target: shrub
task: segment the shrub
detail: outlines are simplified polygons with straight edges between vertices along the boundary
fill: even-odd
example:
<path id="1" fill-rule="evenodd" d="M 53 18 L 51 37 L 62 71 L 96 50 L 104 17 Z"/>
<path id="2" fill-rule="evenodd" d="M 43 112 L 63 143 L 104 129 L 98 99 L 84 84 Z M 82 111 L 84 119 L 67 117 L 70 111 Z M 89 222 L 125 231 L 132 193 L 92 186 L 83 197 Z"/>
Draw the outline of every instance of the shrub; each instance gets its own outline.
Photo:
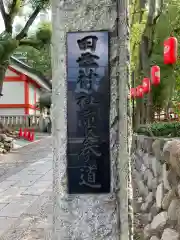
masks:
<path id="1" fill-rule="evenodd" d="M 180 122 L 167 122 L 165 123 L 154 123 L 147 126 L 140 126 L 140 128 L 136 131 L 139 135 L 140 134 L 148 136 L 154 136 L 161 137 L 159 136 L 166 137 L 180 137 Z"/>

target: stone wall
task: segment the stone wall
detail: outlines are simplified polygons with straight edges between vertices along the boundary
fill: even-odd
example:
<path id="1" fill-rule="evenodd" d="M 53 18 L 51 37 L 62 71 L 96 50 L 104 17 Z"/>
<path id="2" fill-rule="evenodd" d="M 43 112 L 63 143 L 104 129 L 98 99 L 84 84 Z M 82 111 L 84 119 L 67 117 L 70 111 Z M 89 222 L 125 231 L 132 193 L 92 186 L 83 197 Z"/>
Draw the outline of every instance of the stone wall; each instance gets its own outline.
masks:
<path id="1" fill-rule="evenodd" d="M 133 203 L 134 207 L 135 240 L 180 240 L 180 140 L 174 139 L 157 139 L 141 136 L 134 136 L 133 140 L 132 149 L 133 177 L 133 185 L 134 199 Z"/>

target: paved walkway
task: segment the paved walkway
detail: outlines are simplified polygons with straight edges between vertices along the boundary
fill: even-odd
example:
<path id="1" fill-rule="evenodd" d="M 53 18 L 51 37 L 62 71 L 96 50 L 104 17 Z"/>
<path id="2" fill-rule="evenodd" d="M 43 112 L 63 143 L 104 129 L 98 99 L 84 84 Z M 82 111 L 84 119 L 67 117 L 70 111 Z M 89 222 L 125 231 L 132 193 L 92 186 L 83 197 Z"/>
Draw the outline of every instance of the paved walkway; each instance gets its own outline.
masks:
<path id="1" fill-rule="evenodd" d="M 43 240 L 51 240 L 52 218 L 52 164 L 51 141 L 50 137 L 40 141 L 39 143 L 32 144 L 21 149 L 11 154 L 0 157 L 0 240 L 36 240 L 34 239 Z"/>
<path id="2" fill-rule="evenodd" d="M 24 146 L 28 145 L 30 143 L 28 141 L 21 138 L 22 139 L 16 139 L 15 142 L 15 149 L 17 149 Z M 36 132 L 34 138 L 35 138 L 34 141 L 38 141 L 48 137 L 50 135 L 47 133 L 40 133 Z"/>

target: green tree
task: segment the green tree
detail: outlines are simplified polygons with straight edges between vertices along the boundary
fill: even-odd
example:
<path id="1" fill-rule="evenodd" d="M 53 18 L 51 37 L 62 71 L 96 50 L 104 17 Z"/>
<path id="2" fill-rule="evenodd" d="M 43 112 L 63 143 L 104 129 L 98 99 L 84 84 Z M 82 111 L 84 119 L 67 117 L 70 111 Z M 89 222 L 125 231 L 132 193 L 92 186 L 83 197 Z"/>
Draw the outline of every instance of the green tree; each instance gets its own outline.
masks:
<path id="1" fill-rule="evenodd" d="M 16 55 L 17 54 L 21 56 L 24 56 L 24 62 L 44 75 L 49 79 L 51 79 L 52 75 L 51 68 L 51 51 L 50 47 L 49 40 L 51 37 L 51 33 L 52 31 L 50 22 L 44 22 L 39 24 L 38 29 L 32 36 L 31 34 L 31 39 L 37 39 L 41 40 L 44 44 L 42 45 L 44 46 L 39 49 L 33 48 L 30 46 L 20 46 L 16 49 L 14 54 Z"/>
<path id="2" fill-rule="evenodd" d="M 173 71 L 175 79 L 175 88 L 173 89 L 171 101 L 170 100 L 171 106 L 175 107 L 174 108 L 176 113 L 180 116 L 180 79 L 180 59 L 178 56 L 177 62 L 173 69 L 175 71 Z M 172 31 L 175 37 L 177 38 L 178 42 L 178 43 L 180 43 L 180 3 L 178 0 L 174 0 L 173 2 L 172 0 L 172 11 L 173 21 L 171 21 L 171 25 Z M 178 54 L 180 51 L 180 44 L 179 44 L 178 45 Z M 173 9 L 176 13 L 175 15 L 173 11 Z M 172 78 L 169 78 L 169 82 L 170 80 Z M 174 5 L 174 9 L 173 7 Z"/>
<path id="3" fill-rule="evenodd" d="M 42 38 L 38 38 L 39 36 L 45 35 L 44 32 L 47 32 L 47 28 L 42 31 L 38 30 L 39 34 L 36 34 L 36 40 L 34 37 L 28 38 L 28 32 L 34 21 L 40 12 L 42 10 L 48 7 L 49 1 L 50 0 L 32 0 L 28 1 L 24 0 L 10 0 L 6 1 L 0 0 L 0 11 L 4 22 L 5 30 L 5 31 L 0 34 L 0 95 L 2 95 L 2 89 L 5 73 L 9 64 L 9 62 L 10 58 L 16 49 L 20 46 L 31 46 L 35 48 L 41 48 L 47 41 L 47 37 L 46 39 Z M 16 16 L 20 15 L 25 5 L 27 5 L 29 3 L 32 9 L 32 12 L 29 18 L 22 29 L 21 29 L 19 33 L 14 36 L 13 35 L 13 24 Z"/>
<path id="4" fill-rule="evenodd" d="M 175 65 L 164 65 L 163 58 L 163 43 L 166 38 L 170 36 L 173 36 L 177 38 L 178 42 L 180 42 L 180 20 L 179 16 L 180 12 L 180 5 L 179 1 L 172 0 L 174 1 L 169 1 L 165 9 L 162 13 L 157 24 L 155 34 L 154 46 L 150 61 L 151 61 L 151 65 L 156 64 L 160 66 L 161 70 L 161 83 L 159 86 L 152 89 L 152 99 L 154 111 L 160 111 L 165 109 L 168 111 L 169 107 L 172 106 L 172 101 L 176 95 L 177 100 L 177 95 L 178 91 L 177 91 L 179 83 L 178 84 L 180 72 L 180 63 L 179 58 Z"/>
<path id="5" fill-rule="evenodd" d="M 153 5 L 156 1 L 150 1 L 151 6 L 144 20 L 145 24 L 143 26 L 143 21 L 136 22 L 132 25 L 132 29 L 141 24 L 141 31 L 139 35 L 138 31 L 132 32 L 132 39 L 138 39 L 138 43 L 136 48 L 132 49 L 132 68 L 135 73 L 135 85 L 138 85 L 144 76 L 149 77 L 150 75 L 150 69 L 152 65 L 159 65 L 161 69 L 161 84 L 157 87 L 152 87 L 152 91 L 148 96 L 141 100 L 137 98 L 135 111 L 136 117 L 136 127 L 141 123 L 150 122 L 153 120 L 154 112 L 168 107 L 171 102 L 173 96 L 175 92 L 177 97 L 178 90 L 177 92 L 179 75 L 180 75 L 180 63 L 179 58 L 176 65 L 172 66 L 164 65 L 163 58 L 163 43 L 166 38 L 170 36 L 175 36 L 180 43 L 180 2 L 177 0 L 168 0 L 166 1 L 161 1 L 157 10 Z M 173 91 L 176 85 L 176 91 Z M 136 10 L 136 12 L 142 12 L 137 10 Z"/>
<path id="6" fill-rule="evenodd" d="M 158 1 L 158 6 L 156 0 L 147 1 L 145 0 L 135 0 L 131 2 L 132 15 L 131 13 L 131 30 L 132 34 L 131 43 L 131 69 L 135 80 L 133 85 L 138 85 L 141 80 L 144 76 L 149 77 L 150 73 L 150 65 L 151 67 L 150 61 L 153 50 L 154 44 L 154 40 L 156 25 L 161 14 L 163 9 L 164 1 L 162 0 Z M 136 100 L 135 113 L 135 121 L 134 123 L 135 129 L 139 124 L 144 122 L 145 109 L 143 100 Z M 153 97 L 149 93 L 148 106 L 148 118 L 150 118 L 150 113 L 152 102 L 151 98 Z"/>
<path id="7" fill-rule="evenodd" d="M 153 110 L 157 112 L 158 111 L 160 111 L 167 106 L 172 96 L 172 93 L 174 88 L 175 80 L 174 71 L 174 67 L 170 65 L 164 65 L 163 54 L 163 44 L 164 40 L 172 34 L 172 31 L 171 24 L 173 20 L 171 16 L 171 12 L 174 12 L 174 16 L 176 16 L 176 9 L 173 7 L 169 5 L 166 10 L 162 14 L 159 19 L 159 22 L 157 23 L 155 35 L 153 52 L 150 59 L 151 65 L 157 65 L 160 67 L 161 71 L 161 84 L 158 86 L 153 88 L 152 91 L 152 96 Z"/>
<path id="8" fill-rule="evenodd" d="M 140 53 L 139 55 L 142 35 L 144 31 L 146 24 L 148 11 L 146 5 L 145 1 L 137 0 L 132 0 L 130 4 L 130 17 L 131 15 L 130 23 L 131 31 L 130 40 L 131 60 L 131 69 L 132 83 L 132 87 L 135 87 L 140 81 L 139 64 L 140 66 Z M 133 109 L 134 107 L 133 116 L 133 124 L 134 128 L 139 125 L 141 118 L 140 120 L 141 106 L 141 101 L 136 99 L 136 101 L 133 100 Z"/>

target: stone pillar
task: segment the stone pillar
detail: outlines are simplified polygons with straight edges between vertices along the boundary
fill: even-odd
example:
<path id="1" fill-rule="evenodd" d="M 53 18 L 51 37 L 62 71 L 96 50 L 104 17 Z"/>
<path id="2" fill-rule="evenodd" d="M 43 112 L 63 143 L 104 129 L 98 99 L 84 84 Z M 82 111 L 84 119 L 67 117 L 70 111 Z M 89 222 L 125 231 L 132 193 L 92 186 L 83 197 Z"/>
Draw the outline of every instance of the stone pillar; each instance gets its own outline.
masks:
<path id="1" fill-rule="evenodd" d="M 129 83 L 129 66 L 128 25 L 127 19 L 128 15 L 127 8 L 128 4 L 128 0 L 70 0 L 66 1 L 56 0 L 52 0 L 52 7 L 53 30 L 52 43 L 52 71 L 53 75 L 52 108 L 52 120 L 54 167 L 54 174 L 53 189 L 54 193 L 53 240 L 77 239 L 100 240 L 98 239 L 109 240 L 129 240 L 128 217 L 128 170 L 129 166 L 128 141 L 127 135 L 129 134 L 127 124 L 127 95 Z M 110 34 L 110 63 L 111 69 L 110 73 L 111 91 L 110 132 L 110 136 L 111 142 L 110 146 L 111 152 L 111 194 L 81 195 L 68 195 L 67 190 L 67 173 L 66 169 L 67 165 L 66 149 L 67 141 L 67 95 L 66 54 L 66 33 L 73 31 L 92 31 L 109 30 Z"/>

